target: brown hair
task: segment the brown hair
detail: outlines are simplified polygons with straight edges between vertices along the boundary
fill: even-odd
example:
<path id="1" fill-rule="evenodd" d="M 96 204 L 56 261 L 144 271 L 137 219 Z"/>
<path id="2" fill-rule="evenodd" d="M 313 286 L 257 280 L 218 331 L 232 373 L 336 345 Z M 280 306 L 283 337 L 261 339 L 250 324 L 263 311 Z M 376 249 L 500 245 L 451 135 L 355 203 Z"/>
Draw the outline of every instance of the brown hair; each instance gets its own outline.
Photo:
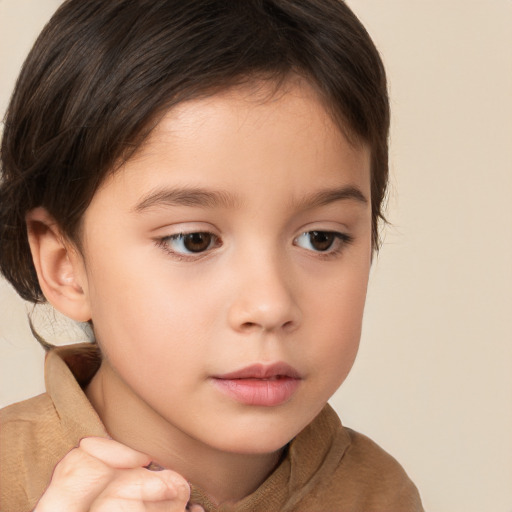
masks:
<path id="1" fill-rule="evenodd" d="M 279 82 L 291 73 L 300 75 L 316 88 L 342 129 L 370 146 L 372 153 L 371 197 L 374 247 L 378 246 L 378 224 L 388 179 L 388 148 L 389 110 L 385 73 L 380 57 L 367 32 L 344 2 L 335 0 L 68 0 L 61 6 L 40 35 L 24 64 L 7 112 L 1 150 L 2 182 L 0 186 L 0 270 L 23 298 L 35 302 L 44 300 L 33 264 L 27 238 L 25 219 L 26 212 L 38 206 L 44 206 L 57 222 L 65 235 L 78 244 L 80 221 L 98 186 L 119 160 L 128 157 L 147 137 L 159 116 L 178 102 L 259 77 Z"/>

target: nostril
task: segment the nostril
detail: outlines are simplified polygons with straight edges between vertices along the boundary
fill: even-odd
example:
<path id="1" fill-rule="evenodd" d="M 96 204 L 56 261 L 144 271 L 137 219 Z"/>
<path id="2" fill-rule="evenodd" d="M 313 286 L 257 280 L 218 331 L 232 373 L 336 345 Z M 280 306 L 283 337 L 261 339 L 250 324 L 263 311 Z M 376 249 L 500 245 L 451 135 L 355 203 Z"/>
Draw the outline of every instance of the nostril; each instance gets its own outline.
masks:
<path id="1" fill-rule="evenodd" d="M 301 322 L 301 313 L 300 309 L 293 299 L 288 293 L 285 295 L 282 289 L 278 290 L 264 288 L 264 293 L 258 294 L 245 292 L 242 298 L 237 297 L 230 306 L 228 312 L 228 321 L 230 326 L 237 331 L 247 333 L 254 333 L 262 331 L 271 332 L 283 331 L 290 332 L 298 328 Z"/>
<path id="2" fill-rule="evenodd" d="M 261 330 L 268 331 L 272 331 L 278 328 L 285 330 L 290 330 L 294 328 L 295 322 L 292 320 L 285 322 L 278 326 L 268 326 L 255 322 L 245 322 L 240 326 L 243 331 Z"/>
<path id="3" fill-rule="evenodd" d="M 285 322 L 282 327 L 284 328 L 282 329 L 290 329 L 294 326 L 294 322 L 290 320 L 290 321 Z"/>
<path id="4" fill-rule="evenodd" d="M 243 330 L 251 330 L 257 327 L 261 329 L 261 325 L 260 327 L 257 326 L 259 325 L 253 322 L 246 322 L 241 325 Z"/>

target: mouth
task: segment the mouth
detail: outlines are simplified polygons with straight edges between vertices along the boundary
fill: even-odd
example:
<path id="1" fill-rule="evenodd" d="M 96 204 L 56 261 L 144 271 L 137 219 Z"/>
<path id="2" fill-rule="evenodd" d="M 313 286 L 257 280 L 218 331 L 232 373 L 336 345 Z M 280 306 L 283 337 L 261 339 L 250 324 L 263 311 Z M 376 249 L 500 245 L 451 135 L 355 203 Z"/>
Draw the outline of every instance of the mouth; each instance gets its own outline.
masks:
<path id="1" fill-rule="evenodd" d="M 290 400 L 297 390 L 303 378 L 297 370 L 284 363 L 277 363 L 269 365 L 257 364 L 227 374 L 212 376 L 212 382 L 221 393 L 242 404 L 253 406 L 274 407 L 285 403 Z"/>

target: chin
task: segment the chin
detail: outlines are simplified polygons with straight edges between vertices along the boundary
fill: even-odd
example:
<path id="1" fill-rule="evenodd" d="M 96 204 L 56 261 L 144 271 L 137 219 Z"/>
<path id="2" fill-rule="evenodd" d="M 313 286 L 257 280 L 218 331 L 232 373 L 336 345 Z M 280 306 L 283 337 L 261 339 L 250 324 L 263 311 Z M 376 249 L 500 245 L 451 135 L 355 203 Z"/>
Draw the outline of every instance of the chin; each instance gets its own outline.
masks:
<path id="1" fill-rule="evenodd" d="M 256 422 L 249 426 L 245 425 L 238 426 L 232 425 L 225 432 L 229 432 L 229 436 L 221 439 L 217 438 L 215 444 L 217 448 L 225 452 L 252 455 L 260 455 L 272 453 L 280 450 L 285 446 L 301 431 L 303 427 L 297 430 L 297 422 L 292 426 L 286 425 L 286 421 L 274 421 L 260 423 Z"/>
<path id="2" fill-rule="evenodd" d="M 235 440 L 235 442 L 232 440 L 221 447 L 222 451 L 244 455 L 262 455 L 274 453 L 280 450 L 290 442 L 293 437 L 292 438 L 268 439 L 255 438 Z"/>

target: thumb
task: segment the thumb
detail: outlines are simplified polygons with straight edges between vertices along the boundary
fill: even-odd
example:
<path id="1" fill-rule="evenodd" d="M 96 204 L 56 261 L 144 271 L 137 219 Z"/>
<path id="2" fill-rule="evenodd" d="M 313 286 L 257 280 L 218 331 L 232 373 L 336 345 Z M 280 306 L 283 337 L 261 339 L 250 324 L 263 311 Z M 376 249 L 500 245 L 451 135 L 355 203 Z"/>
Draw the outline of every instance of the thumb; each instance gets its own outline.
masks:
<path id="1" fill-rule="evenodd" d="M 197 504 L 189 504 L 186 510 L 189 512 L 205 512 L 202 506 L 201 506 Z"/>

